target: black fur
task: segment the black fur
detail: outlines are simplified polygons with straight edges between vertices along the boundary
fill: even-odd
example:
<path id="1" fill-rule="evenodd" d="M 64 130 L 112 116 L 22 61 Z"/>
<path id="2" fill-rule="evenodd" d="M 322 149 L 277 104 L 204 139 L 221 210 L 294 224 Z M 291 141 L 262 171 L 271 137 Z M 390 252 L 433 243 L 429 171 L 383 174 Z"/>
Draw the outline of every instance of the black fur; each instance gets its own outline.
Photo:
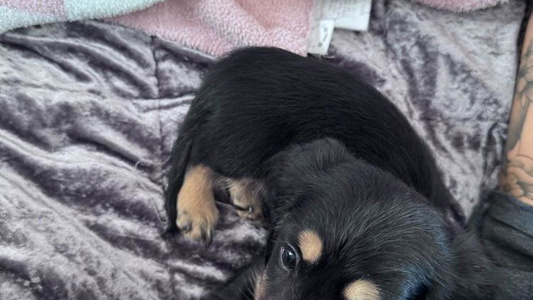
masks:
<path id="1" fill-rule="evenodd" d="M 179 133 L 172 156 L 173 162 L 166 202 L 170 231 L 176 231 L 176 199 L 188 166 L 204 164 L 222 176 L 237 179 L 245 177 L 267 183 L 264 204 L 271 215 L 265 262 L 246 270 L 220 291 L 213 294 L 210 299 L 245 299 L 250 296 L 243 291 L 253 290 L 257 270 L 267 271 L 267 299 L 342 299 L 342 289 L 349 283 L 360 278 L 372 280 L 379 288 L 381 299 L 484 299 L 489 289 L 484 273 L 488 264 L 475 238 L 462 231 L 464 218 L 443 183 L 431 153 L 396 107 L 372 87 L 344 71 L 314 59 L 300 57 L 282 50 L 269 48 L 249 48 L 234 52 L 214 66 L 194 100 Z M 314 229 L 324 240 L 324 254 L 316 265 L 301 264 L 295 271 L 287 271 L 280 265 L 279 252 L 283 244 L 297 245 L 296 235 L 303 229 Z"/>

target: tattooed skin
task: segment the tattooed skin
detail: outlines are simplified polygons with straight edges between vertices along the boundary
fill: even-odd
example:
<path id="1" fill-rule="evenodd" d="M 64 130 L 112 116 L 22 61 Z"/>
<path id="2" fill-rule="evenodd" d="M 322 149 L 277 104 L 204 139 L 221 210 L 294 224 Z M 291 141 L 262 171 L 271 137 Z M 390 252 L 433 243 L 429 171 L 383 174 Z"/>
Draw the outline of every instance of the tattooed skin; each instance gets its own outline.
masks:
<path id="1" fill-rule="evenodd" d="M 505 191 L 516 197 L 523 202 L 533 205 L 533 39 L 527 46 L 522 55 L 517 77 L 516 89 L 512 108 L 508 134 L 508 138 L 504 154 L 504 160 L 500 175 L 500 187 Z"/>

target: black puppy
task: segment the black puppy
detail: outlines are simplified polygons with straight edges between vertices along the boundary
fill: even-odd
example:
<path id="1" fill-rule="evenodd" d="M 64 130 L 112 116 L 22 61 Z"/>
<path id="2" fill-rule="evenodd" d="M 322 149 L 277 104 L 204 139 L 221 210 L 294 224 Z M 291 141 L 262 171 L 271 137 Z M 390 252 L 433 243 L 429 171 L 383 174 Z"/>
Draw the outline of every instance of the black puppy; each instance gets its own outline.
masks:
<path id="1" fill-rule="evenodd" d="M 198 93 L 182 126 L 172 155 L 173 163 L 166 200 L 170 231 L 180 231 L 186 238 L 210 241 L 219 215 L 214 200 L 214 189 L 225 189 L 242 217 L 258 220 L 268 211 L 269 235 L 264 260 L 244 270 L 209 299 L 332 299 L 363 300 L 392 299 L 484 299 L 489 291 L 484 272 L 488 264 L 476 240 L 462 231 L 462 215 L 443 184 L 432 155 L 401 113 L 375 89 L 334 66 L 277 49 L 265 48 L 250 48 L 234 52 L 214 66 Z"/>

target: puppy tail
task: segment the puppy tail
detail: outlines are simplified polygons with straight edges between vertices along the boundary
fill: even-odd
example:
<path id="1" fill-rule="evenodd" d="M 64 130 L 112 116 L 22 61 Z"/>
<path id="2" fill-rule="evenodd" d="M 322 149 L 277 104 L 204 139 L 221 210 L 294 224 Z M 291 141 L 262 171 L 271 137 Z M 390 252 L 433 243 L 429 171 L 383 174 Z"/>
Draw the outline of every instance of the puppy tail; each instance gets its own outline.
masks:
<path id="1" fill-rule="evenodd" d="M 189 161 L 193 143 L 192 134 L 189 132 L 185 131 L 180 133 L 177 140 L 174 145 L 169 162 L 171 165 L 171 169 L 168 178 L 168 185 L 165 192 L 165 205 L 167 216 L 167 224 L 166 233 L 176 233 L 178 230 L 176 223 L 177 213 L 177 196 L 182 186 Z"/>

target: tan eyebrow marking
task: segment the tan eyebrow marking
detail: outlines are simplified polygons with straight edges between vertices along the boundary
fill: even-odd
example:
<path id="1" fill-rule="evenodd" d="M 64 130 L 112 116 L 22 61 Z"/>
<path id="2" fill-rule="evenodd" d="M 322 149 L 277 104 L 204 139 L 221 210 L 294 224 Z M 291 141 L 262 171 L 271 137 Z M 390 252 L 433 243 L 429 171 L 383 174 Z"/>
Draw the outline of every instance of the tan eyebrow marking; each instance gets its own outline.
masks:
<path id="1" fill-rule="evenodd" d="M 350 284 L 344 289 L 343 294 L 346 300 L 380 300 L 380 295 L 378 287 L 372 282 L 368 280 L 360 280 L 355 281 Z"/>
<path id="2" fill-rule="evenodd" d="M 317 262 L 322 254 L 323 247 L 323 243 L 321 239 L 318 234 L 314 231 L 310 230 L 305 230 L 300 233 L 298 239 L 300 251 L 302 252 L 303 259 L 308 262 L 313 263 Z"/>

